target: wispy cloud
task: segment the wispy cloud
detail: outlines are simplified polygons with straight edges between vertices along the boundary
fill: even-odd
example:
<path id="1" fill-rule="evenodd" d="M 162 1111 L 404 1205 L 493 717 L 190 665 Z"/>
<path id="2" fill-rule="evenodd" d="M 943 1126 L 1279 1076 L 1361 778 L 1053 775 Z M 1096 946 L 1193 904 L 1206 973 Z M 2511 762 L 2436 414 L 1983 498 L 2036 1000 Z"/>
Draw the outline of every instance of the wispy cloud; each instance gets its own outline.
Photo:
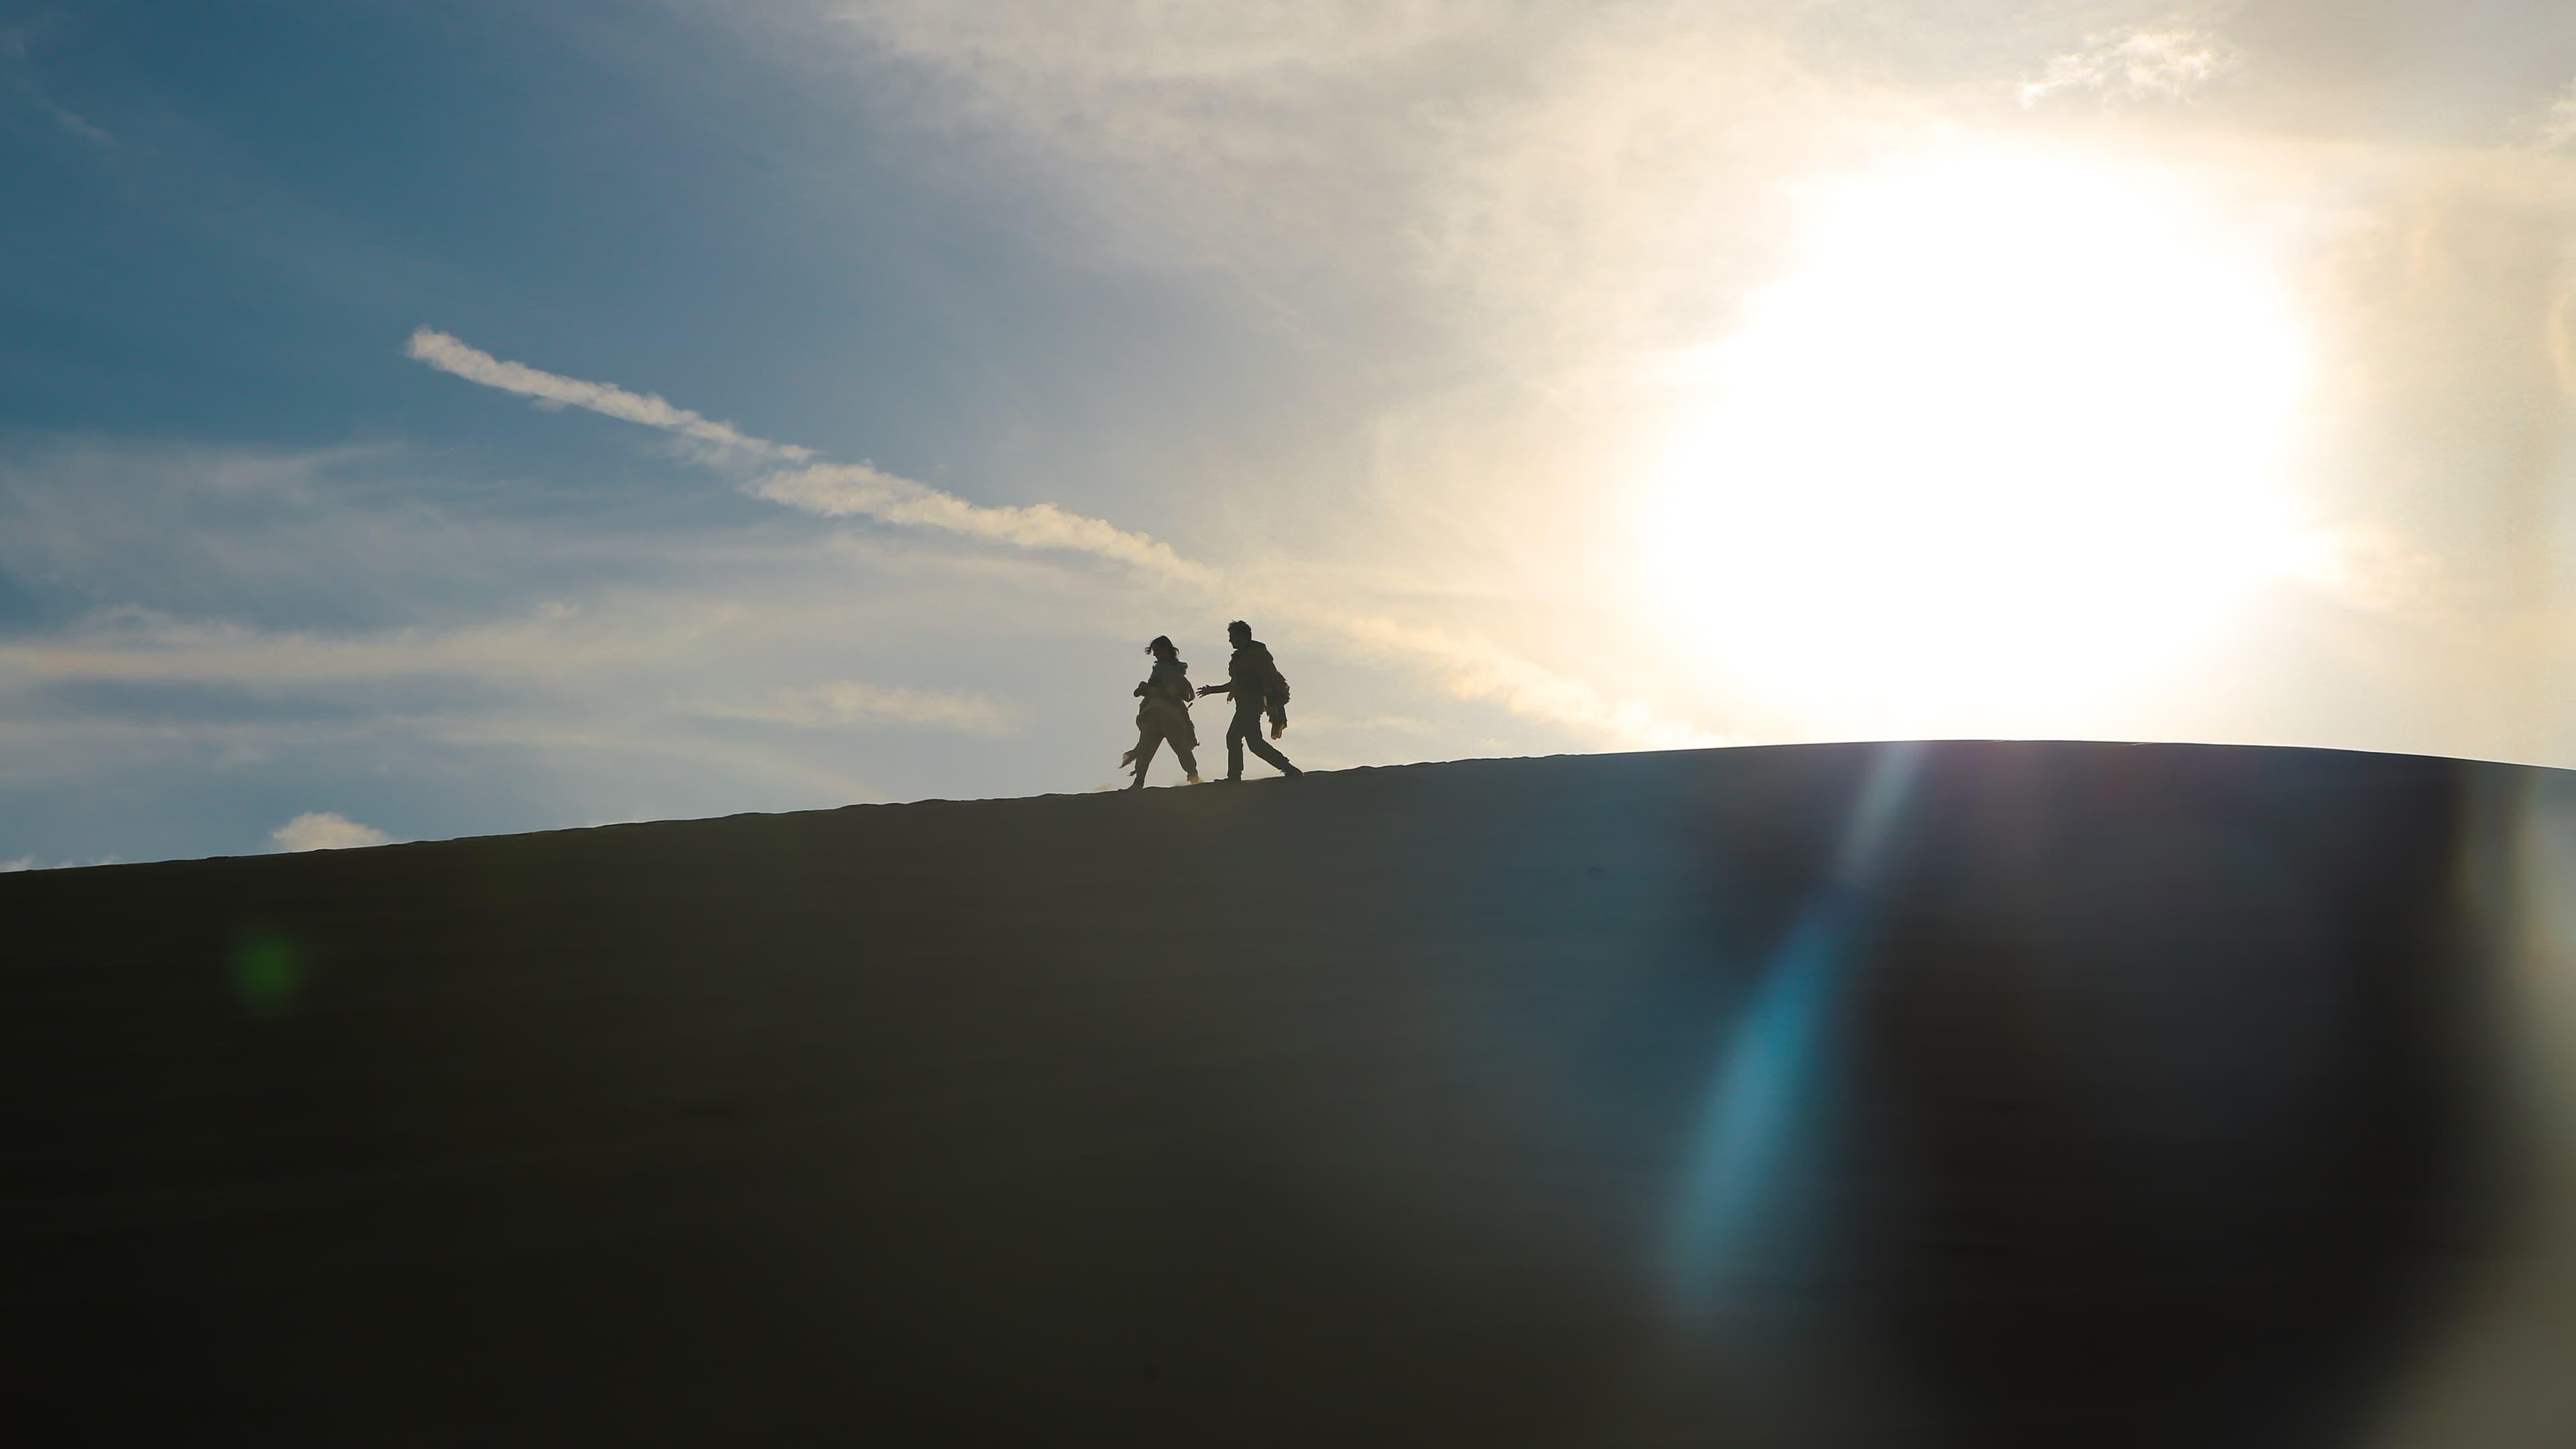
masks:
<path id="1" fill-rule="evenodd" d="M 33 855 L 23 855 L 12 859 L 0 861 L 0 873 L 14 873 L 45 870 L 68 869 L 121 863 L 120 858 L 113 855 L 99 857 L 84 861 L 49 861 Z"/>
<path id="2" fill-rule="evenodd" d="M 650 662 L 723 628 L 729 619 L 721 610 L 621 627 L 596 626 L 548 615 L 445 631 L 403 629 L 362 633 L 266 631 L 237 624 L 180 620 L 143 611 L 114 609 L 56 637 L 0 643 L 0 671 L 46 681 L 202 682 L 287 683 L 302 681 L 383 679 L 438 674 L 515 674 L 531 676 L 560 671 L 567 657 L 592 668 L 605 664 Z"/>
<path id="3" fill-rule="evenodd" d="M 1022 548 L 1065 550 L 1093 555 L 1175 583 L 1213 589 L 1222 581 L 1217 570 L 1184 559 L 1166 544 L 1096 518 L 1074 513 L 1047 502 L 1026 506 L 981 506 L 934 487 L 863 465 L 824 464 L 772 474 L 747 486 L 754 496 L 825 517 L 865 516 L 886 523 L 932 528 Z"/>
<path id="4" fill-rule="evenodd" d="M 2533 128 L 2530 143 L 2534 149 L 2549 151 L 2563 151 L 2576 148 L 2576 81 L 2572 81 L 2553 98 Z"/>
<path id="5" fill-rule="evenodd" d="M 722 716 L 812 727 L 878 723 L 918 725 L 988 736 L 1008 735 L 1016 729 L 1009 711 L 996 701 L 977 695 L 850 681 L 832 681 L 780 690 L 768 706 L 728 706 L 716 711 Z"/>
<path id="6" fill-rule="evenodd" d="M 406 354 L 432 367 L 476 383 L 525 396 L 549 407 L 571 406 L 680 435 L 734 455 L 760 459 L 802 461 L 813 456 L 810 449 L 776 443 L 742 433 L 731 425 L 670 404 L 658 395 L 635 393 L 611 384 L 576 379 L 499 359 L 441 331 L 421 326 L 409 338 Z"/>
<path id="7" fill-rule="evenodd" d="M 1188 559 L 1153 537 L 1048 503 L 990 507 L 865 464 L 812 463 L 800 468 L 776 470 L 743 486 L 751 495 L 821 517 L 864 517 L 895 525 L 929 528 L 1022 549 L 1069 551 L 1125 566 L 1160 583 L 1181 585 L 1334 636 L 1365 655 L 1397 658 L 1430 671 L 1445 692 L 1456 698 L 1496 703 L 1515 715 L 1567 727 L 1608 743 L 1633 747 L 1675 747 L 1723 742 L 1704 730 L 1664 719 L 1643 703 L 1613 701 L 1594 687 L 1485 642 L 1340 611 L 1236 585 L 1218 568 Z M 712 429 L 743 451 L 804 460 L 812 451 L 748 437 L 663 400 L 496 359 L 445 333 L 423 328 L 411 337 L 409 355 L 471 381 L 713 441 Z"/>
<path id="8" fill-rule="evenodd" d="M 95 146 L 108 147 L 116 143 L 111 133 L 60 103 L 38 83 L 29 70 L 30 38 L 27 32 L 0 30 L 0 84 L 18 93 L 66 133 Z"/>
<path id="9" fill-rule="evenodd" d="M 1185 560 L 1163 542 L 1045 502 L 1027 506 L 982 506 L 940 489 L 863 464 L 820 464 L 772 473 L 745 486 L 751 495 L 822 517 L 866 517 L 891 524 L 932 528 L 1018 547 L 1086 553 L 1183 584 L 1212 588 L 1219 580 L 1215 570 Z M 608 384 L 567 377 L 491 356 L 451 335 L 423 327 L 409 338 L 407 354 L 451 375 L 558 406 L 578 406 L 615 418 L 687 436 L 739 455 L 798 463 L 813 458 L 811 449 L 753 437 L 651 394 L 637 394 Z"/>
<path id="10" fill-rule="evenodd" d="M 2285 561 L 2287 575 L 2344 607 L 2416 621 L 2450 615 L 2454 592 L 2442 559 L 2413 545 L 2402 532 L 2378 520 L 2362 519 L 2310 530 L 2298 537 L 2294 556 Z"/>
<path id="11" fill-rule="evenodd" d="M 335 812 L 307 812 L 272 831 L 271 839 L 278 850 L 292 852 L 371 847 L 392 843 L 392 837 L 386 832 L 351 820 Z"/>
<path id="12" fill-rule="evenodd" d="M 2088 92 L 2129 100 L 2184 99 L 2203 86 L 2240 68 L 2246 58 L 2241 50 L 2211 31 L 2186 27 L 2137 27 L 2092 40 L 2084 49 L 2051 58 L 2038 78 L 2025 82 L 2020 89 L 2021 104 L 2029 107 L 2061 92 Z"/>
<path id="13" fill-rule="evenodd" d="M 1366 649 L 1397 656 L 1433 670 L 1442 688 L 1455 699 L 1492 702 L 1521 717 L 1547 720 L 1637 748 L 1666 749 L 1709 747 L 1730 743 L 1729 739 L 1698 727 L 1663 718 L 1641 701 L 1616 701 L 1585 681 L 1565 676 L 1484 641 L 1458 638 L 1436 629 L 1416 627 L 1379 617 L 1343 614 L 1328 621 L 1341 635 Z"/>

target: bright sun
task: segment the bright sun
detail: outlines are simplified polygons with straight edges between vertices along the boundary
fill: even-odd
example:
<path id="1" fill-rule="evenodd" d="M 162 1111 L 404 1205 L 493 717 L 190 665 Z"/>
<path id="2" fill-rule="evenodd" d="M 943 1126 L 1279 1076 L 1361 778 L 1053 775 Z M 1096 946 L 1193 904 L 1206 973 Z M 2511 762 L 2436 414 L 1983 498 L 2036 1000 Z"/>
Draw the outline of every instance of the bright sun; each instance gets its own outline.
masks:
<path id="1" fill-rule="evenodd" d="M 2047 157 L 2001 152 L 1947 159 L 1824 194 L 1805 266 L 1759 296 L 1738 333 L 1713 349 L 1647 493 L 1645 562 L 1668 620 L 1744 685 L 1809 710 L 1859 702 L 1917 706 L 1945 714 L 2073 698 L 2203 640 L 2255 582 L 2285 566 L 2295 535 L 2279 472 L 2305 368 L 2302 344 L 2279 286 L 2172 183 Z"/>

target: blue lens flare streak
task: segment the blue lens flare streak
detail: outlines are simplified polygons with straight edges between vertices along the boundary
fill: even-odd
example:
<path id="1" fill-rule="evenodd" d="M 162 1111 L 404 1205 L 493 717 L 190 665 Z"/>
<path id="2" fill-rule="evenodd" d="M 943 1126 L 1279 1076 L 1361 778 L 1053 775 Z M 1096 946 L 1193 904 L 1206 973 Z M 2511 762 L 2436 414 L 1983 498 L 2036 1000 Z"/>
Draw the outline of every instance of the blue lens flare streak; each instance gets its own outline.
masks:
<path id="1" fill-rule="evenodd" d="M 1830 1027 L 1858 940 L 1869 923 L 1869 890 L 1921 766 L 1921 746 L 1897 743 L 1879 750 L 1853 808 L 1831 878 L 1815 891 L 1757 977 L 1757 987 L 1721 1043 L 1687 1154 L 1670 1230 L 1666 1267 L 1673 1306 L 1694 1319 L 1712 1313 L 1758 1263 L 1782 1268 L 1798 1256 L 1800 1230 L 1812 1238 L 1815 1215 L 1795 1211 L 1799 1199 L 1786 1182 L 1822 1148 L 1808 1118 L 1835 1079 Z"/>

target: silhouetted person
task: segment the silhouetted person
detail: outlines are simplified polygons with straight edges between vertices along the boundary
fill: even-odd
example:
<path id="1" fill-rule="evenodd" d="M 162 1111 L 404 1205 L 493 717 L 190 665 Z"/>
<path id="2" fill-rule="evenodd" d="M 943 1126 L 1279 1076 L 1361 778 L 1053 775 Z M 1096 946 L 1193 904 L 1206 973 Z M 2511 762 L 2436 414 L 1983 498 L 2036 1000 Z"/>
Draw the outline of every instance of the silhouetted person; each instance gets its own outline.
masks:
<path id="1" fill-rule="evenodd" d="M 1265 645 L 1253 639 L 1248 624 L 1238 619 L 1227 626 L 1233 650 L 1229 665 L 1229 684 L 1202 688 L 1199 694 L 1228 693 L 1234 701 L 1234 715 L 1227 734 L 1229 770 L 1227 781 L 1240 781 L 1243 774 L 1242 750 L 1247 743 L 1253 752 L 1291 778 L 1303 773 L 1262 737 L 1263 717 L 1268 715 L 1272 740 L 1284 733 L 1288 689 Z"/>
<path id="2" fill-rule="evenodd" d="M 1168 740 L 1192 784 L 1200 783 L 1194 756 L 1196 737 L 1188 706 L 1194 695 L 1186 675 L 1187 665 L 1178 660 L 1176 648 L 1167 636 L 1157 636 L 1146 648 L 1155 661 L 1150 678 L 1136 686 L 1134 693 L 1141 701 L 1137 717 L 1139 736 L 1138 744 L 1122 757 L 1122 765 L 1133 763 L 1133 779 L 1129 789 L 1141 789 L 1157 748 Z"/>

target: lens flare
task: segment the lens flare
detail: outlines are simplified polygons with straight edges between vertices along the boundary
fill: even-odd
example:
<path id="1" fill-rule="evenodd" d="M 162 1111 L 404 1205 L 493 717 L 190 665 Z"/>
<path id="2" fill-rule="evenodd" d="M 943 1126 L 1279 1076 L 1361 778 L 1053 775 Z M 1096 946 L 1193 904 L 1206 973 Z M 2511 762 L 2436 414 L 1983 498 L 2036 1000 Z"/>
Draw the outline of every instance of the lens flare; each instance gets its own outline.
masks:
<path id="1" fill-rule="evenodd" d="M 304 954 L 290 937 L 274 931 L 261 930 L 244 933 L 232 946 L 229 961 L 231 982 L 237 999 L 246 1013 L 256 1017 L 275 1017 L 291 1012 L 301 995 L 308 975 Z"/>

